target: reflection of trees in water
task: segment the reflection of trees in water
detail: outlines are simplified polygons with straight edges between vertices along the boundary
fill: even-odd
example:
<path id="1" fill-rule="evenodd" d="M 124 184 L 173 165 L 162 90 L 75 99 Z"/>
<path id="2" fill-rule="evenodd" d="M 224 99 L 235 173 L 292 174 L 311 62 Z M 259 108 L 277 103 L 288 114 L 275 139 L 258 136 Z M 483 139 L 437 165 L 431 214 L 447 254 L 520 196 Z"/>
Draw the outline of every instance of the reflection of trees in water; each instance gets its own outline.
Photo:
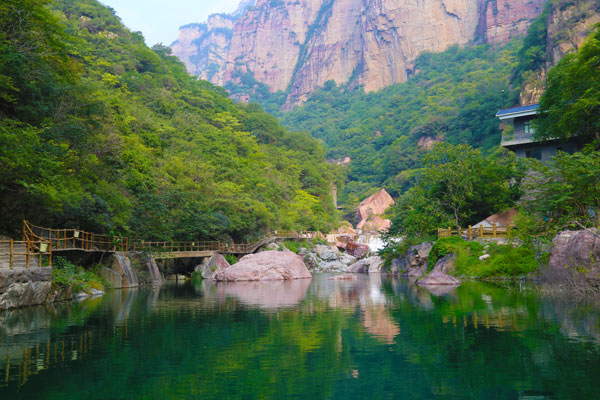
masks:
<path id="1" fill-rule="evenodd" d="M 597 309 L 580 307 L 574 316 L 570 303 L 488 285 L 468 282 L 449 294 L 434 294 L 405 281 L 376 276 L 362 277 L 355 281 L 336 281 L 314 277 L 309 288 L 282 286 L 273 298 L 268 298 L 268 285 L 212 285 L 169 287 L 159 291 L 142 290 L 112 292 L 82 318 L 61 319 L 54 315 L 40 330 L 50 342 L 42 341 L 36 354 L 36 343 L 28 342 L 21 347 L 28 352 L 26 368 L 28 382 L 21 389 L 35 394 L 40 382 L 61 382 L 62 397 L 102 397 L 93 390 L 102 390 L 103 397 L 155 397 L 158 392 L 165 397 L 180 397 L 184 393 L 200 398 L 282 398 L 299 396 L 311 398 L 382 397 L 394 392 L 398 397 L 427 398 L 437 395 L 464 397 L 515 397 L 520 388 L 534 388 L 565 398 L 587 398 L 599 388 L 588 378 L 599 371 L 598 350 L 592 345 L 576 345 L 563 335 L 568 332 L 595 334 Z M 103 371 L 102 381 L 107 383 L 100 389 L 90 386 L 99 370 Z M 11 362 L 10 374 L 17 376 L 24 365 Z M 85 356 L 82 362 L 72 363 L 71 339 L 78 357 Z M 32 378 L 41 358 L 50 362 L 42 364 L 44 373 Z M 34 332 L 24 322 L 15 337 Z M 562 379 L 575 383 L 577 387 L 562 385 Z M 589 371 L 581 375 L 580 366 L 585 364 Z M 107 360 L 116 368 L 103 368 Z M 64 379 L 72 373 L 78 379 Z"/>

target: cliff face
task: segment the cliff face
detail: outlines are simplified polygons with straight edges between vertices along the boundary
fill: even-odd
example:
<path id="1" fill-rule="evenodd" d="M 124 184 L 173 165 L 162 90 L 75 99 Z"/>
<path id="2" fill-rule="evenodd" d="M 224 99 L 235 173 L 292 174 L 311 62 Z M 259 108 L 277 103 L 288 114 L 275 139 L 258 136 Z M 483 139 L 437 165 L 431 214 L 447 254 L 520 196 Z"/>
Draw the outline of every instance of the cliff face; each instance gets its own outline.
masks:
<path id="1" fill-rule="evenodd" d="M 533 104 L 539 102 L 540 98 L 543 93 L 547 72 L 563 58 L 567 53 L 579 49 L 596 24 L 600 23 L 600 4 L 594 0 L 576 0 L 566 7 L 552 7 L 546 18 L 546 42 L 545 47 L 546 53 L 545 57 L 546 61 L 544 66 L 534 75 L 529 76 L 528 80 L 524 83 L 520 96 L 520 104 Z"/>
<path id="2" fill-rule="evenodd" d="M 203 79 L 214 81 L 217 77 L 222 65 L 227 57 L 230 42 L 233 32 L 235 18 L 227 15 L 216 14 L 210 16 L 206 24 L 190 24 L 180 28 L 178 36 L 178 40 L 171 45 L 174 54 L 178 56 L 185 64 L 189 72 L 199 76 Z"/>
<path id="3" fill-rule="evenodd" d="M 454 44 L 463 45 L 475 41 L 499 44 L 525 32 L 531 20 L 540 13 L 544 0 L 257 0 L 253 6 L 247 8 L 235 20 L 230 40 L 198 31 L 189 32 L 189 28 L 183 27 L 180 31 L 180 39 L 173 46 L 174 53 L 183 59 L 191 72 L 220 85 L 238 80 L 250 71 L 256 81 L 266 84 L 271 91 L 288 91 L 288 105 L 300 103 L 316 88 L 331 80 L 339 84 L 363 85 L 367 91 L 374 91 L 394 83 L 406 81 L 412 72 L 414 60 L 423 51 L 442 51 Z"/>

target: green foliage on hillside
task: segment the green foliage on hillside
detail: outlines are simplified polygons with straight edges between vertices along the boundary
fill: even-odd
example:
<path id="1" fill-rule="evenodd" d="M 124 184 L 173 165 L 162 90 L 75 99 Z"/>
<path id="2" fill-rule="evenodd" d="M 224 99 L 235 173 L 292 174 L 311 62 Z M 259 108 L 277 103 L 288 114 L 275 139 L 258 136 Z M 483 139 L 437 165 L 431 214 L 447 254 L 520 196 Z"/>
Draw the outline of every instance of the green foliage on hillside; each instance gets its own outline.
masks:
<path id="1" fill-rule="evenodd" d="M 117 232 L 147 239 L 195 240 L 231 236 L 236 240 L 258 235 L 267 228 L 328 230 L 336 221 L 329 184 L 343 181 L 339 170 L 324 163 L 324 152 L 319 143 L 308 135 L 288 132 L 256 105 L 235 105 L 224 90 L 189 76 L 184 67 L 164 46 L 146 47 L 140 34 L 128 31 L 110 9 L 93 0 L 13 0 L 0 4 L 0 163 L 0 233 L 17 234 L 22 217 L 52 227 L 69 226 L 97 232 Z"/>
<path id="2" fill-rule="evenodd" d="M 363 89 L 348 90 L 329 82 L 322 88 L 313 93 L 303 106 L 282 115 L 282 123 L 290 129 L 307 131 L 327 144 L 330 158 L 340 159 L 349 156 L 352 160 L 349 173 L 349 182 L 339 201 L 348 204 L 355 204 L 377 187 L 384 187 L 396 197 L 413 184 L 413 170 L 420 167 L 428 142 L 445 141 L 455 144 L 464 143 L 487 150 L 496 147 L 500 141 L 499 123 L 494 114 L 504 105 L 513 105 L 517 100 L 518 90 L 511 90 L 510 76 L 518 61 L 517 54 L 521 43 L 514 41 L 503 47 L 479 46 L 460 48 L 455 46 L 440 54 L 426 53 L 419 56 L 415 65 L 416 74 L 405 83 L 393 85 L 375 93 L 365 93 Z"/>
<path id="3" fill-rule="evenodd" d="M 446 143 L 440 143 L 424 159 L 424 167 L 418 172 L 416 184 L 399 198 L 392 210 L 392 226 L 388 234 L 405 236 L 409 238 L 430 238 L 436 236 L 438 228 L 449 226 L 467 227 L 476 223 L 494 213 L 514 206 L 521 193 L 519 184 L 524 173 L 514 154 L 506 150 L 483 156 L 481 151 L 466 145 L 453 145 Z"/>
<path id="4" fill-rule="evenodd" d="M 556 138 L 563 140 L 571 139 L 575 136 L 586 142 L 596 141 L 596 148 L 600 142 L 600 28 L 599 26 L 578 51 L 567 55 L 553 68 L 549 71 L 546 90 L 540 102 L 539 116 L 536 121 L 536 136 L 541 139 Z"/>

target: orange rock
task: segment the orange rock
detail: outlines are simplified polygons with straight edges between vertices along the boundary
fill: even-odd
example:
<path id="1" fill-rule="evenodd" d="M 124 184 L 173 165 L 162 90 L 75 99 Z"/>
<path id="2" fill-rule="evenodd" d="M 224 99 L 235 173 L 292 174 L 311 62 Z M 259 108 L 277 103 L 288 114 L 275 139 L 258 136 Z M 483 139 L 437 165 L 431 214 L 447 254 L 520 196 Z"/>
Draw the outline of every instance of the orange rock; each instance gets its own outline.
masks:
<path id="1" fill-rule="evenodd" d="M 384 188 L 381 191 L 369 197 L 361 202 L 357 210 L 357 221 L 358 219 L 357 229 L 373 231 L 380 231 L 389 229 L 391 222 L 380 217 L 389 207 L 395 203 L 391 196 L 387 192 Z"/>

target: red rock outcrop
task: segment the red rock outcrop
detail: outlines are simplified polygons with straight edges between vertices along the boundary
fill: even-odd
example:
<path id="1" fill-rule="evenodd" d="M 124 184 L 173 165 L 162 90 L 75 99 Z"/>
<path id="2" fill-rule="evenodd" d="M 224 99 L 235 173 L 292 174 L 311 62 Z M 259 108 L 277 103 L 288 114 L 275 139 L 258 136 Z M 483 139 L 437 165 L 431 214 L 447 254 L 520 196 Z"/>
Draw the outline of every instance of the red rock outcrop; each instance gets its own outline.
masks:
<path id="1" fill-rule="evenodd" d="M 389 207 L 395 203 L 391 196 L 387 192 L 384 188 L 381 191 L 367 198 L 360 203 L 357 210 L 357 229 L 373 231 L 378 231 L 387 230 L 391 224 L 390 220 L 385 220 L 380 217 Z"/>

